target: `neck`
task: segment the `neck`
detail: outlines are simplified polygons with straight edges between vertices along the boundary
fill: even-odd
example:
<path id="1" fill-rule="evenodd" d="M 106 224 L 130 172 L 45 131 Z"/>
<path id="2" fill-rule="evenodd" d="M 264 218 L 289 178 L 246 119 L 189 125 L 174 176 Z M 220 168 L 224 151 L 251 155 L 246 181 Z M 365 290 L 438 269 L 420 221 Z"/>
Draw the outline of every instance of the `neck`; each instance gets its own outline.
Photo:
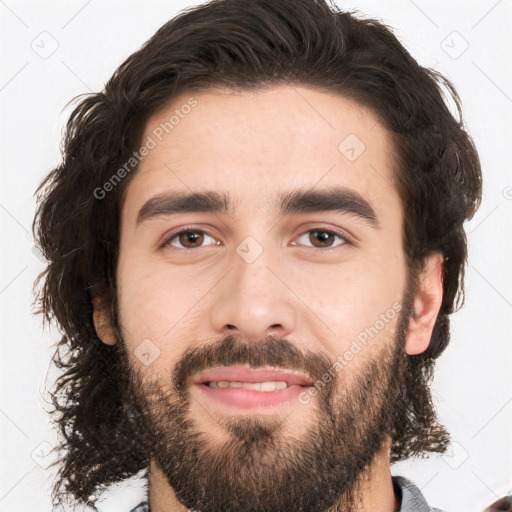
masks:
<path id="1" fill-rule="evenodd" d="M 400 501 L 395 495 L 390 470 L 390 452 L 391 440 L 386 438 L 381 449 L 376 455 L 371 465 L 361 476 L 357 486 L 358 490 L 356 499 L 357 505 L 357 512 L 394 512 L 400 509 Z M 153 458 L 150 463 L 149 482 L 149 498 L 151 512 L 190 512 L 177 498 L 176 494 L 158 465 Z M 328 512 L 342 512 L 335 505 Z"/>

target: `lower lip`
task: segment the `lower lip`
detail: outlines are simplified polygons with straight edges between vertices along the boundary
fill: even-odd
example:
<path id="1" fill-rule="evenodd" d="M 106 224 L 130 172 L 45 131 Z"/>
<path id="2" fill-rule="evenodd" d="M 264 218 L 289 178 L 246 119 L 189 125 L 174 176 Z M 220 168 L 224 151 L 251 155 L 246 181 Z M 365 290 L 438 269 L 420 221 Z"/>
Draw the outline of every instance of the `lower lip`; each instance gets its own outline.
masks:
<path id="1" fill-rule="evenodd" d="M 299 395 L 310 388 L 295 385 L 279 390 L 265 392 L 241 388 L 212 388 L 205 384 L 195 384 L 199 389 L 209 400 L 216 401 L 222 404 L 234 407 L 240 409 L 270 409 L 298 399 Z"/>

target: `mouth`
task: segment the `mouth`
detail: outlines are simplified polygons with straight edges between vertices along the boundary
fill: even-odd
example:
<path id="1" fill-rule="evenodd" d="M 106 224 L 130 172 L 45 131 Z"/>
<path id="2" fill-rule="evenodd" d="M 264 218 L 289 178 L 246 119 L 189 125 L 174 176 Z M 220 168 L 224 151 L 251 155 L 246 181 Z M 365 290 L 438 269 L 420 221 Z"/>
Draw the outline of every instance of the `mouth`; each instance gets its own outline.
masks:
<path id="1" fill-rule="evenodd" d="M 233 408 L 246 410 L 251 408 L 264 409 L 270 409 L 284 404 L 298 398 L 298 395 L 312 386 L 312 380 L 305 374 L 295 370 L 276 368 L 251 368 L 247 366 L 230 366 L 213 368 L 199 374 L 193 383 L 196 389 L 205 397 L 215 403 Z"/>

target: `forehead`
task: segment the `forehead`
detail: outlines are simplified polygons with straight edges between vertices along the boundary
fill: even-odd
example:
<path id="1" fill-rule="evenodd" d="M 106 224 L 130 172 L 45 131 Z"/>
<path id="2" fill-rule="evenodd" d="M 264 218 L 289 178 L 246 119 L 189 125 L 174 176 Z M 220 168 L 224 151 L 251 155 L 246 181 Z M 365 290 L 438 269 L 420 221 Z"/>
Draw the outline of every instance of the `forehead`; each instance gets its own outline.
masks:
<path id="1" fill-rule="evenodd" d="M 138 171 L 128 187 L 125 203 L 124 221 L 135 223 L 139 209 L 150 197 L 173 190 L 192 192 L 204 190 L 218 190 L 229 194 L 231 212 L 239 211 L 249 206 L 277 214 L 277 198 L 290 190 L 343 186 L 375 201 L 377 211 L 399 201 L 394 185 L 390 136 L 369 109 L 343 96 L 306 87 L 287 84 L 256 91 L 236 91 L 220 88 L 200 92 L 194 91 L 185 92 L 174 98 L 147 122 L 141 142 L 151 148 L 141 160 Z"/>

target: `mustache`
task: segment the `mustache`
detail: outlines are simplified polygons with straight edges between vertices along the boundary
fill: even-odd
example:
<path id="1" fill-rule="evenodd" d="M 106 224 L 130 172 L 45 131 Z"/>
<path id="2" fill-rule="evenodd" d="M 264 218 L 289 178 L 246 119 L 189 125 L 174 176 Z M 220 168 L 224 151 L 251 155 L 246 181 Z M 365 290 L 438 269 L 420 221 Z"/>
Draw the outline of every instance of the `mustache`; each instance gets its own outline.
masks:
<path id="1" fill-rule="evenodd" d="M 303 372 L 315 382 L 321 378 L 334 364 L 327 355 L 310 351 L 303 352 L 286 339 L 269 335 L 263 341 L 249 342 L 241 336 L 229 335 L 219 341 L 188 349 L 178 362 L 173 373 L 173 383 L 177 392 L 182 394 L 186 393 L 191 380 L 196 373 L 219 366 L 246 365 L 252 368 L 259 368 L 269 366 L 299 371 Z"/>

